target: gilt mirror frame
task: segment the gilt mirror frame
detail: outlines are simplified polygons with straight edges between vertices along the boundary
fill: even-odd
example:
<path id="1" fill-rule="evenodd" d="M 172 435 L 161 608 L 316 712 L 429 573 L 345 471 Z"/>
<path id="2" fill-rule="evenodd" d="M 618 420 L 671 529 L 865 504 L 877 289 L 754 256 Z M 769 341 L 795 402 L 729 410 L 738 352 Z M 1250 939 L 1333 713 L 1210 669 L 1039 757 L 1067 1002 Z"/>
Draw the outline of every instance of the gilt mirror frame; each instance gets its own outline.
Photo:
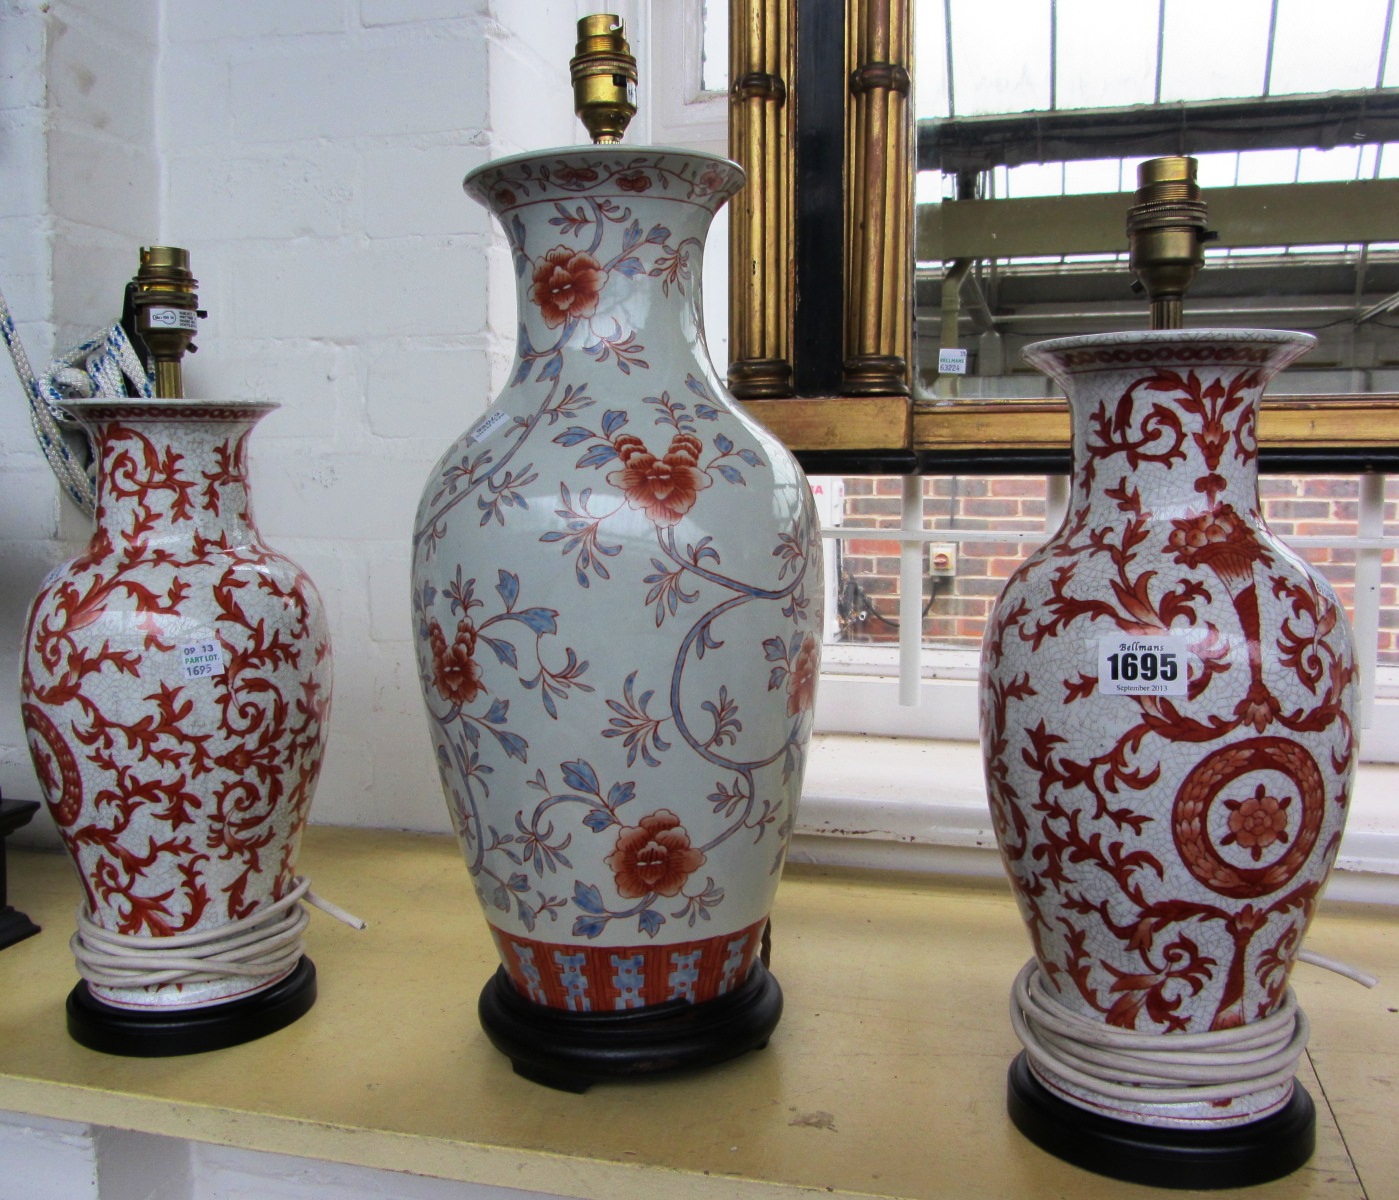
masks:
<path id="1" fill-rule="evenodd" d="M 944 201 L 938 220 L 915 230 L 914 180 L 917 136 L 912 99 L 914 0 L 730 0 L 730 154 L 748 170 L 749 183 L 734 201 L 730 230 L 730 386 L 735 395 L 788 445 L 812 473 L 1025 473 L 1068 469 L 1069 419 L 1065 403 L 1051 400 L 950 401 L 913 399 L 914 256 L 947 261 L 984 251 L 1000 200 Z M 1399 471 L 1399 394 L 1267 398 L 1260 416 L 1261 468 L 1273 471 Z M 1345 230 L 1364 234 L 1355 240 L 1399 240 L 1399 181 L 1377 180 L 1355 185 L 1289 185 L 1292 201 L 1277 187 L 1279 222 L 1302 221 L 1350 196 Z M 1097 204 L 1091 239 L 1125 249 L 1123 225 L 1130 196 L 1060 197 L 1073 214 L 1056 226 L 1051 214 L 1034 224 L 1041 239 L 1083 229 L 1082 206 Z M 1230 201 L 1227 192 L 1211 193 L 1212 217 L 1223 227 Z M 1255 235 L 1280 245 L 1292 228 L 1276 222 Z"/>

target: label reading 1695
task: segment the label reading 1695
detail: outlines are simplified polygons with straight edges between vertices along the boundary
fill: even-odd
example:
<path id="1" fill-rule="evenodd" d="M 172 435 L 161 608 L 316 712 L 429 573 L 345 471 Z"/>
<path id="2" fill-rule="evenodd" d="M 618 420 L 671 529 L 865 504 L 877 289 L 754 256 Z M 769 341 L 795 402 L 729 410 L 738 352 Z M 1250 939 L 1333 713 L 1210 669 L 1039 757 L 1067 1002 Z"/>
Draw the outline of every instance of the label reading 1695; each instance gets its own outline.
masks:
<path id="1" fill-rule="evenodd" d="M 1185 636 L 1135 637 L 1117 635 L 1098 639 L 1098 691 L 1106 695 L 1186 695 L 1188 687 L 1188 640 Z"/>

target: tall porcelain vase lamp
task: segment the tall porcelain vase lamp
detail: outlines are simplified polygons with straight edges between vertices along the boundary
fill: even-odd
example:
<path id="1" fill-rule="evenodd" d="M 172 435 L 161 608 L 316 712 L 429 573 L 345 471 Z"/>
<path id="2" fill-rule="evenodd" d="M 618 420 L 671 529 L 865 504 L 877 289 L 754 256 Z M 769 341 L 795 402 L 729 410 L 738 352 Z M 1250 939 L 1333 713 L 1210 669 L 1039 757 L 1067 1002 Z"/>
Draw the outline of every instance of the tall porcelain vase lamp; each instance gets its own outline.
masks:
<path id="1" fill-rule="evenodd" d="M 1012 1022 L 1025 1048 L 1010 1070 L 1009 1107 L 1014 1124 L 1046 1150 L 1102 1174 L 1159 1185 L 1203 1188 L 1257 1184 L 1297 1169 L 1314 1148 L 1314 1104 L 1293 1076 L 1308 1028 L 1287 981 L 1341 840 L 1356 753 L 1356 663 L 1345 616 L 1328 584 L 1269 532 L 1260 515 L 1256 475 L 1258 398 L 1270 378 L 1314 344 L 1310 335 L 1262 330 L 1180 329 L 1181 295 L 1202 262 L 1205 218 L 1192 158 L 1147 161 L 1128 223 L 1133 267 L 1152 300 L 1152 331 L 1064 338 L 1029 346 L 1024 356 L 1067 390 L 1073 417 L 1073 493 L 1064 525 L 1007 583 L 983 645 L 981 721 L 989 796 L 1000 849 L 1035 951 L 1012 991 Z"/>
<path id="2" fill-rule="evenodd" d="M 330 644 L 321 599 L 304 572 L 262 542 L 253 520 L 248 489 L 247 444 L 252 427 L 274 403 L 183 399 L 180 357 L 193 335 L 197 300 L 185 250 L 150 246 L 129 292 L 135 329 L 156 362 L 155 395 L 64 400 L 62 406 L 89 430 L 98 458 L 96 529 L 86 550 L 47 578 L 30 610 L 22 663 L 22 717 L 35 770 L 51 815 L 77 870 L 83 894 L 72 944 L 82 979 L 67 999 L 68 1032 L 82 1045 L 120 1055 L 159 1056 L 215 1049 L 268 1034 L 303 1015 L 316 999 L 315 969 L 302 950 L 306 885 L 294 872 L 298 847 L 320 769 L 331 696 Z"/>
<path id="3" fill-rule="evenodd" d="M 617 145 L 635 104 L 635 68 L 616 17 L 582 19 L 572 73 L 580 112 L 598 144 L 502 159 L 468 175 L 465 191 L 496 214 L 513 251 L 519 306 L 518 347 L 507 385 L 482 418 L 447 450 L 425 485 L 414 534 L 412 597 L 425 708 L 447 806 L 502 964 L 479 998 L 482 1026 L 522 1076 L 577 1091 L 597 1079 L 709 1064 L 765 1044 L 781 1013 L 781 990 L 763 962 L 765 932 L 801 789 L 819 661 L 822 589 L 818 527 L 806 479 L 779 441 L 737 410 L 704 348 L 700 283 L 704 237 L 714 213 L 744 182 L 736 164 L 703 154 Z"/>

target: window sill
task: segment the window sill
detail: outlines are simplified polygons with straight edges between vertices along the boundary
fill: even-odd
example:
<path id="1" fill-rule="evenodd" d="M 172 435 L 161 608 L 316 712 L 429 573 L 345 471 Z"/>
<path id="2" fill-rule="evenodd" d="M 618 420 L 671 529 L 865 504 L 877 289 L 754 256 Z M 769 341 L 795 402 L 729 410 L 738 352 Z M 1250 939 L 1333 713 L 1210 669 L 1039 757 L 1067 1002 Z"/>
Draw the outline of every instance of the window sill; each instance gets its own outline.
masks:
<path id="1" fill-rule="evenodd" d="M 324 1196 L 312 1179 L 333 1177 L 305 1159 L 403 1174 L 369 1194 L 470 1195 L 473 1191 L 418 1191 L 434 1179 L 610 1200 L 777 1200 L 799 1194 L 974 1200 L 1043 1194 L 1121 1200 L 1125 1187 L 1061 1164 L 1020 1138 L 1004 1115 L 1004 1072 L 1018 1048 L 1004 1013 L 1010 982 L 1028 954 L 1028 941 L 1006 887 L 795 867 L 786 873 L 774 913 L 774 969 L 787 997 L 784 1017 L 767 1049 L 683 1078 L 597 1086 L 584 1097 L 552 1091 L 518 1078 L 481 1032 L 475 1016 L 476 993 L 495 968 L 495 954 L 451 838 L 320 827 L 308 831 L 301 863 L 320 891 L 370 921 L 360 934 L 316 916 L 308 939 L 320 975 L 320 999 L 302 1020 L 256 1043 L 179 1059 L 122 1059 L 84 1050 L 64 1033 L 63 999 L 76 978 L 66 943 L 78 890 L 66 857 L 29 851 L 12 853 L 10 897 L 46 930 L 0 953 L 0 1108 L 32 1116 L 302 1159 L 301 1187 L 277 1181 L 278 1196 Z M 1399 1071 L 1399 1057 L 1375 1043 L 1375 1024 L 1397 996 L 1392 912 L 1324 905 L 1308 940 L 1320 952 L 1366 965 L 1386 980 L 1374 993 L 1324 971 L 1299 970 L 1295 985 L 1314 1027 L 1302 1078 L 1320 1105 L 1317 1155 L 1306 1169 L 1272 1187 L 1277 1199 L 1360 1194 L 1363 1177 L 1374 1195 L 1398 1200 L 1399 1158 L 1388 1117 L 1373 1107 L 1375 1078 Z M 1348 1113 L 1344 1141 L 1330 1113 Z"/>
<path id="2" fill-rule="evenodd" d="M 1002 869 L 985 796 L 980 749 L 976 742 L 826 733 L 814 737 L 791 854 L 793 862 L 857 868 L 1001 879 Z M 1399 905 L 1399 811 L 1392 800 L 1399 786 L 1399 765 L 1363 764 L 1359 769 L 1347 827 L 1326 895 L 1338 900 Z"/>

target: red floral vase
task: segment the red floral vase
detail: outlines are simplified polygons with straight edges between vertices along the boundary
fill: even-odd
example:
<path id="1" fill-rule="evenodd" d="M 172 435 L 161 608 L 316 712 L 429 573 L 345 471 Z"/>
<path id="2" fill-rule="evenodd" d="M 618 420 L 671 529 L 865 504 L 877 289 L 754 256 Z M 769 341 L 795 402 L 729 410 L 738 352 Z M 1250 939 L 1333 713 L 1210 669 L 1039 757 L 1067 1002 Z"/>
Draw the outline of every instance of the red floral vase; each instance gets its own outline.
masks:
<path id="1" fill-rule="evenodd" d="M 1287 981 L 1340 842 L 1355 757 L 1355 660 L 1345 616 L 1329 585 L 1266 529 L 1258 505 L 1256 418 L 1260 393 L 1272 375 L 1313 345 L 1307 335 L 1266 331 L 1174 330 L 1058 339 L 1029 347 L 1024 355 L 1068 391 L 1073 417 L 1074 488 L 1065 524 L 1010 579 L 996 607 L 983 647 L 981 715 L 988 790 L 998 843 L 1036 954 L 1016 988 L 1012 1016 L 1027 1049 L 1012 1071 L 1012 1116 L 1035 1140 L 1084 1165 L 1156 1183 L 1181 1164 L 1192 1187 L 1257 1182 L 1298 1166 L 1310 1149 L 1310 1104 L 1292 1077 L 1306 1034 Z M 1212 1175 L 1221 1153 L 1241 1174 Z M 1160 1161 L 1149 1151 L 1153 1132 L 1161 1134 Z"/>
<path id="2" fill-rule="evenodd" d="M 742 185 L 741 169 L 722 159 L 677 152 L 597 147 L 504 159 L 470 175 L 465 188 L 494 212 L 510 240 L 519 292 L 518 352 L 507 385 L 488 412 L 444 454 L 425 487 L 414 533 L 413 596 L 424 699 L 447 804 L 503 965 L 481 1001 L 487 1030 L 520 1070 L 559 1082 L 710 1060 L 763 1042 L 780 1009 L 776 986 L 757 960 L 799 798 L 819 662 L 821 603 L 819 530 L 805 477 L 779 442 L 735 407 L 703 348 L 699 284 L 704 236 L 715 210 Z M 689 1026 L 748 1003 L 763 1014 L 678 1049 L 657 1010 Z M 616 1045 L 603 1056 L 588 1051 L 611 1037 Z"/>
<path id="3" fill-rule="evenodd" d="M 92 434 L 99 458 L 97 527 L 85 553 L 51 573 L 31 607 L 22 666 L 22 716 L 42 793 L 82 883 L 84 898 L 74 945 L 84 979 L 69 1000 L 69 1029 L 79 1041 L 124 1054 L 178 1053 L 246 1040 L 299 1016 L 314 1000 L 314 971 L 301 952 L 296 855 L 321 763 L 331 696 L 330 644 L 322 604 L 313 584 L 297 566 L 261 542 L 249 505 L 246 444 L 252 425 L 276 405 L 252 402 L 90 399 L 64 403 Z"/>

